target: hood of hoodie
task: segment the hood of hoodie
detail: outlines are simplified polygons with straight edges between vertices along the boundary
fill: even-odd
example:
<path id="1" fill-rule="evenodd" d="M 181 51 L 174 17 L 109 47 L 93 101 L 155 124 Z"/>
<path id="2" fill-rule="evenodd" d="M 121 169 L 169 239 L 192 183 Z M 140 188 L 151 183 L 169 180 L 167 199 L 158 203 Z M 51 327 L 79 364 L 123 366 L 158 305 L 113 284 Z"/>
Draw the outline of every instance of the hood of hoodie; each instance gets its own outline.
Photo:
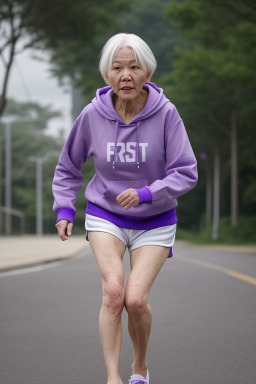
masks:
<path id="1" fill-rule="evenodd" d="M 154 83 L 148 82 L 144 84 L 144 88 L 148 93 L 148 97 L 145 105 L 143 109 L 132 119 L 128 125 L 126 124 L 118 113 L 114 108 L 112 100 L 113 93 L 113 89 L 109 86 L 97 90 L 96 97 L 92 100 L 92 104 L 99 113 L 106 118 L 114 122 L 115 126 L 115 144 L 114 151 L 113 170 L 116 166 L 119 147 L 118 149 L 118 139 L 119 135 L 118 132 L 119 128 L 135 127 L 136 152 L 136 164 L 137 168 L 140 168 L 139 153 L 139 126 L 141 121 L 155 114 L 166 105 L 169 101 L 165 96 L 162 89 L 157 87 Z"/>
<path id="2" fill-rule="evenodd" d="M 144 107 L 132 120 L 130 124 L 143 120 L 153 115 L 159 111 L 169 100 L 165 96 L 162 89 L 157 87 L 154 83 L 148 82 L 144 84 L 144 88 L 148 93 L 148 97 L 146 103 Z M 112 87 L 108 86 L 97 90 L 96 97 L 92 100 L 92 104 L 101 115 L 110 120 L 114 120 L 124 124 L 122 118 L 114 108 L 112 100 L 113 92 Z"/>

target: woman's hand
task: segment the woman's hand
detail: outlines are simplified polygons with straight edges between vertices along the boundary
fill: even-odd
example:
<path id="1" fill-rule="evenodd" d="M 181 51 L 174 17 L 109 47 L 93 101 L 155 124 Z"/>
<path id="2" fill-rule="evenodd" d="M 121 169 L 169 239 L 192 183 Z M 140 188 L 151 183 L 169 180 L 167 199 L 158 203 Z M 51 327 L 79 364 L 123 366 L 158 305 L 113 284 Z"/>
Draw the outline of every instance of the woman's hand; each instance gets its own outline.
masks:
<path id="1" fill-rule="evenodd" d="M 139 204 L 139 196 L 136 190 L 131 188 L 129 188 L 117 196 L 116 200 L 119 205 L 128 210 L 129 209 L 133 206 L 138 206 Z"/>
<path id="2" fill-rule="evenodd" d="M 62 241 L 68 240 L 68 237 L 71 236 L 72 233 L 73 223 L 72 223 L 67 220 L 61 220 L 54 226 L 57 228 L 58 234 Z"/>

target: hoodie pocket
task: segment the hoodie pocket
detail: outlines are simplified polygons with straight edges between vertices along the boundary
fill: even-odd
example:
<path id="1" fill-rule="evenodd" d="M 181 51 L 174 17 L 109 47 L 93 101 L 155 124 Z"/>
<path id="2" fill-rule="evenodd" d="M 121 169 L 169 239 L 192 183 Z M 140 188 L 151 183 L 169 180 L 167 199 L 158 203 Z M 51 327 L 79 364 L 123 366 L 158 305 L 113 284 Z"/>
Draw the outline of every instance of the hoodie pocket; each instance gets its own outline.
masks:
<path id="1" fill-rule="evenodd" d="M 111 181 L 109 184 L 108 188 L 105 190 L 104 195 L 105 198 L 108 198 L 112 200 L 116 200 L 116 198 L 119 194 L 125 190 L 130 188 L 137 189 L 141 188 L 147 185 L 147 181 L 145 180 L 138 180 L 136 181 Z"/>

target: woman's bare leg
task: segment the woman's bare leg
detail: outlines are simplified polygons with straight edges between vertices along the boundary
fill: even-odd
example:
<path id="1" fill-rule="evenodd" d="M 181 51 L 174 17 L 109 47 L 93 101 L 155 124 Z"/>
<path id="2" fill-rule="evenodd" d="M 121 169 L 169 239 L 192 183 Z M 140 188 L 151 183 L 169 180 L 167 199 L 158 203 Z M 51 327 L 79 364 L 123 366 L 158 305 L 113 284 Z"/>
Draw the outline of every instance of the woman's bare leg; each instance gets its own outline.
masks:
<path id="1" fill-rule="evenodd" d="M 146 355 L 152 320 L 152 316 L 151 309 L 148 303 L 148 298 L 151 287 L 156 277 L 164 263 L 170 251 L 169 248 L 158 246 L 142 246 L 131 252 L 131 273 L 128 279 L 125 294 L 125 304 L 128 314 L 128 325 L 129 333 L 133 343 L 134 351 L 134 361 L 132 365 L 132 374 L 140 374 L 146 378 L 147 372 L 147 364 Z"/>
<path id="2" fill-rule="evenodd" d="M 116 237 L 110 234 L 102 232 L 89 232 L 88 235 L 91 247 L 96 258 L 102 279 L 102 290 L 103 296 L 102 305 L 99 318 L 99 327 L 100 335 L 108 376 L 108 380 L 107 384 L 123 384 L 119 374 L 119 364 L 121 344 L 122 334 L 121 316 L 124 306 L 124 273 L 122 260 L 125 250 L 125 245 Z"/>

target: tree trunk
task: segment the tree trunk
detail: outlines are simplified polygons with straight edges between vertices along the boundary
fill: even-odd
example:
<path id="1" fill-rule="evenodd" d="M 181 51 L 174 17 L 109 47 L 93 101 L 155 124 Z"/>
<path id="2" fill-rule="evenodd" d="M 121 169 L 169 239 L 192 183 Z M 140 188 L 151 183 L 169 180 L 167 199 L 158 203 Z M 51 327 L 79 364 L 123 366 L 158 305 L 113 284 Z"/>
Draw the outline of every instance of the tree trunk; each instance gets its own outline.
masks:
<path id="1" fill-rule="evenodd" d="M 231 226 L 233 227 L 237 225 L 238 217 L 238 176 L 237 143 L 237 112 L 234 108 L 231 112 L 231 135 L 230 133 L 231 140 L 230 144 L 231 144 L 231 190 Z"/>
<path id="2" fill-rule="evenodd" d="M 0 97 L 0 116 L 2 116 L 6 103 L 7 86 L 13 61 L 15 54 L 15 48 L 18 40 L 21 36 L 21 29 L 18 34 L 17 28 L 15 28 L 16 21 L 15 8 L 14 2 L 10 1 L 6 5 L 8 9 L 8 22 L 10 29 L 10 37 L 6 37 L 7 43 L 1 52 L 1 56 L 3 63 L 5 67 L 5 73 L 3 77 L 3 82 Z M 9 55 L 7 54 L 8 58 L 6 63 L 3 54 L 4 49 L 9 50 Z"/>
<path id="3" fill-rule="evenodd" d="M 15 49 L 16 41 L 17 43 L 17 38 L 14 38 L 11 44 L 10 53 L 9 57 L 8 62 L 6 65 L 5 73 L 4 75 L 3 84 L 0 97 L 0 116 L 3 114 L 5 106 L 6 106 L 6 102 L 7 86 L 10 74 L 11 67 L 13 63 Z"/>
<path id="4" fill-rule="evenodd" d="M 206 158 L 206 226 L 210 226 L 212 221 L 212 173 L 209 164 L 208 160 Z"/>
<path id="5" fill-rule="evenodd" d="M 219 226 L 220 206 L 220 156 L 218 148 L 215 148 L 214 153 L 214 169 L 213 190 L 213 219 L 212 238 L 213 240 L 217 240 L 219 236 Z"/>

